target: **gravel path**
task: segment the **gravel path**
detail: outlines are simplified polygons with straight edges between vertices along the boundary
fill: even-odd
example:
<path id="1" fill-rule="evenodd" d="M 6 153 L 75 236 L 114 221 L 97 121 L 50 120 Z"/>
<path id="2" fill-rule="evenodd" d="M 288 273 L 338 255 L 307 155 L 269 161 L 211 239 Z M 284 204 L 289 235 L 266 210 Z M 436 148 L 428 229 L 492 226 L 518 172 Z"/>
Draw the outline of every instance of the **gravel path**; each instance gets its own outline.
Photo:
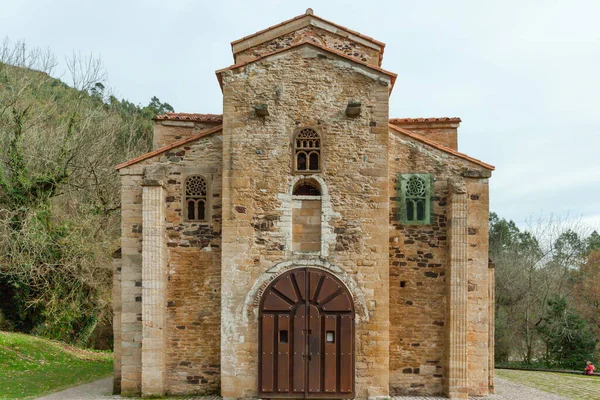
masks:
<path id="1" fill-rule="evenodd" d="M 473 397 L 472 400 L 569 400 L 569 399 L 535 389 L 500 378 L 495 377 L 496 393 L 486 397 Z M 115 396 L 111 395 L 112 389 L 112 377 L 103 379 L 40 398 L 36 400 L 94 400 L 123 399 L 119 396 Z M 410 396 L 406 397 L 392 397 L 392 400 L 446 400 L 442 397 L 419 397 Z M 220 400 L 219 396 L 206 396 L 204 397 L 187 398 L 190 400 Z"/>

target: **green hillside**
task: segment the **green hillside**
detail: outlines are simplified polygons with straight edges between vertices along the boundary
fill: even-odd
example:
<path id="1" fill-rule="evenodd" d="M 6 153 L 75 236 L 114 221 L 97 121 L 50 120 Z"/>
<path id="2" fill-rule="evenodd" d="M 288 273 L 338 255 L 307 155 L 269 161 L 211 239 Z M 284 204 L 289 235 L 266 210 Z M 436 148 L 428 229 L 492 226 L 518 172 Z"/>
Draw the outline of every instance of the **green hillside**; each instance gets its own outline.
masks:
<path id="1" fill-rule="evenodd" d="M 18 45 L 13 49 L 5 42 L 0 48 L 0 329 L 34 334 L 83 346 L 111 348 L 111 316 L 112 253 L 119 247 L 120 227 L 120 180 L 113 166 L 149 150 L 152 139 L 153 116 L 173 108 L 154 97 L 147 106 L 139 106 L 125 100 L 118 100 L 107 87 L 101 61 L 88 57 L 76 57 L 68 60 L 68 73 L 57 80 L 52 54 L 35 49 L 23 55 Z"/>
<path id="2" fill-rule="evenodd" d="M 112 357 L 111 353 L 85 350 L 65 345 L 61 343 L 27 335 L 15 333 L 0 332 L 0 399 L 29 399 L 78 384 L 89 382 L 110 375 L 112 371 Z"/>

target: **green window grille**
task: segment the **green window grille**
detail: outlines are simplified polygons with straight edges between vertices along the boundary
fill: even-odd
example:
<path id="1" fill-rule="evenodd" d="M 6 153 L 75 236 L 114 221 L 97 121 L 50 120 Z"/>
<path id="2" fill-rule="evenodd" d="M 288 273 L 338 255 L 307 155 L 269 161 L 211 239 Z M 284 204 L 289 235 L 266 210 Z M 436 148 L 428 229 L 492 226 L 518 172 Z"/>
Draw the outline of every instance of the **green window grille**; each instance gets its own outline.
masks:
<path id="1" fill-rule="evenodd" d="M 402 224 L 411 225 L 422 225 L 431 223 L 431 214 L 432 180 L 430 174 L 398 174 L 398 198 L 400 202 L 399 207 L 400 212 L 399 219 Z"/>

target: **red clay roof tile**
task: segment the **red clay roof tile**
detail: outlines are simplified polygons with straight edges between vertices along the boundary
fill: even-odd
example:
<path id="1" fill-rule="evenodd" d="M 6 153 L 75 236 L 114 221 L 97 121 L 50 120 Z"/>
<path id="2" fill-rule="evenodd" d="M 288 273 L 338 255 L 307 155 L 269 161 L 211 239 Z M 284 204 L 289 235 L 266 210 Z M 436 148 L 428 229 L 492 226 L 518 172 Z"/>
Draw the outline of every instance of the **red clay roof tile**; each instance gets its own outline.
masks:
<path id="1" fill-rule="evenodd" d="M 428 139 L 409 130 L 398 127 L 390 123 L 389 126 L 393 131 L 400 133 L 437 149 L 466 160 L 472 162 L 485 168 L 489 170 L 495 170 L 495 167 L 491 165 L 450 148 Z"/>
<path id="2" fill-rule="evenodd" d="M 115 167 L 116 170 L 119 170 L 123 168 L 128 167 L 137 163 L 153 157 L 157 155 L 168 151 L 180 146 L 194 141 L 201 138 L 220 131 L 222 130 L 222 124 L 213 128 L 207 129 L 200 132 L 187 138 L 174 142 L 168 145 L 150 152 L 146 153 L 128 161 L 120 164 Z"/>
<path id="3" fill-rule="evenodd" d="M 407 123 L 423 123 L 446 122 L 461 122 L 461 119 L 458 117 L 432 117 L 428 118 L 393 118 L 388 121 L 392 124 Z"/>
<path id="4" fill-rule="evenodd" d="M 159 121 L 164 120 L 188 121 L 199 122 L 209 122 L 222 123 L 222 114 L 209 114 L 187 113 L 165 113 L 167 114 L 158 115 L 152 119 Z"/>

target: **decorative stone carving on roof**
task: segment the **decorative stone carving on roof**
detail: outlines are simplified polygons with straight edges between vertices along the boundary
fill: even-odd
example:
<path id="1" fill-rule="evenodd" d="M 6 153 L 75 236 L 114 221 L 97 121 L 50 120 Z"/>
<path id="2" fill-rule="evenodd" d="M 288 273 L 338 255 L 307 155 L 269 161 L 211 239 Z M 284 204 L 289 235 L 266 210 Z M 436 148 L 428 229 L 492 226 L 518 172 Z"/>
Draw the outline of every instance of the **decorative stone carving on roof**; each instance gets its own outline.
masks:
<path id="1" fill-rule="evenodd" d="M 381 66 L 385 44 L 370 37 L 314 15 L 312 9 L 307 9 L 306 13 L 237 40 L 231 43 L 235 63 L 239 64 L 264 55 L 301 42 L 309 41 L 322 47 L 334 49 L 349 56 L 376 66 Z"/>

